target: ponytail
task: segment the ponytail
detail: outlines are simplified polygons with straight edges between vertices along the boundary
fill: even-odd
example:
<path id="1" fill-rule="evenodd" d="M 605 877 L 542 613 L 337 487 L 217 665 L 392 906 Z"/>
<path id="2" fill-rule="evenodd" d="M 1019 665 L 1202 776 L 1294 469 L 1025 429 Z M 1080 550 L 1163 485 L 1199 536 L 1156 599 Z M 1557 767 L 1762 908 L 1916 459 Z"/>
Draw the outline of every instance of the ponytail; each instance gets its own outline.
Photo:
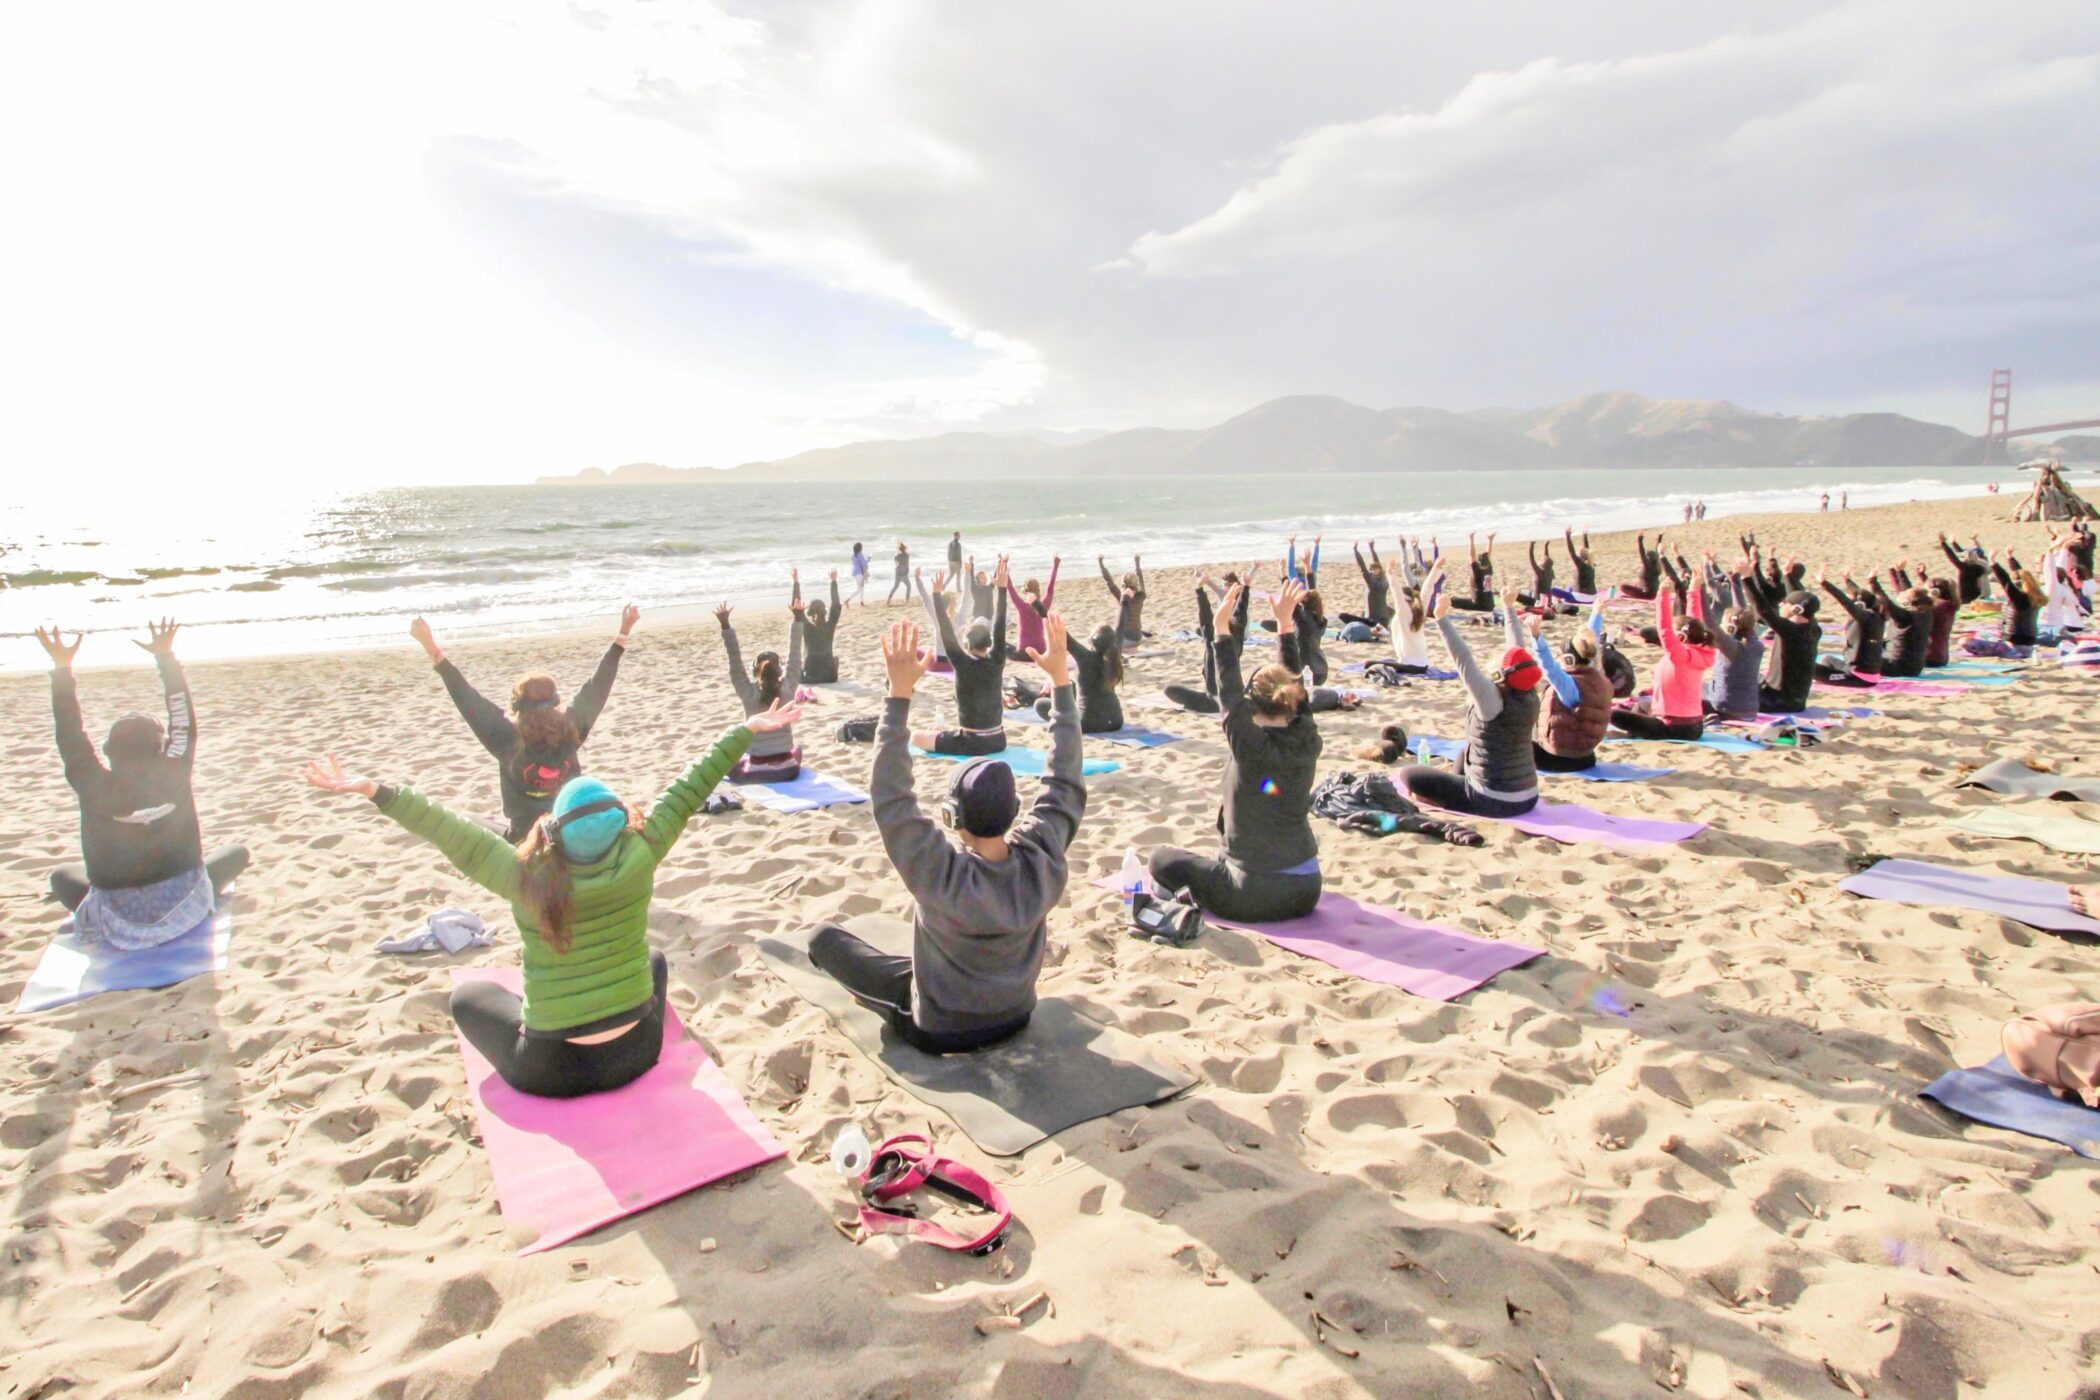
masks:
<path id="1" fill-rule="evenodd" d="M 519 902 L 531 915 L 550 951 L 565 956 L 573 945 L 571 926 L 573 888 L 566 859 L 562 855 L 552 816 L 545 816 L 535 822 L 518 848 L 519 876 Z"/>

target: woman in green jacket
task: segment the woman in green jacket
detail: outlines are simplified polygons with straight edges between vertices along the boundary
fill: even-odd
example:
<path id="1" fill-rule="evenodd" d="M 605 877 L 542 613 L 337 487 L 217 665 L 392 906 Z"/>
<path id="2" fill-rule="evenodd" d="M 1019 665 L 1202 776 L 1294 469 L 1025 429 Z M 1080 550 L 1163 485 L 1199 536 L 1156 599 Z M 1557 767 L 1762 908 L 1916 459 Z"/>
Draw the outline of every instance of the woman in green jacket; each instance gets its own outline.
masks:
<path id="1" fill-rule="evenodd" d="M 325 791 L 362 795 L 411 832 L 430 841 L 469 879 L 510 902 L 523 951 L 523 997 L 487 982 L 462 985 L 451 996 L 451 1012 L 462 1035 L 489 1060 L 507 1084 L 524 1093 L 561 1099 L 617 1088 L 643 1075 L 660 1057 L 668 966 L 648 945 L 646 929 L 656 869 L 709 796 L 751 745 L 754 735 L 784 730 L 799 717 L 800 709 L 776 705 L 730 730 L 667 789 L 647 816 L 631 812 L 601 781 L 582 775 L 564 784 L 550 813 L 535 823 L 515 849 L 482 826 L 411 790 L 345 774 L 334 757 L 308 765 L 307 780 Z"/>

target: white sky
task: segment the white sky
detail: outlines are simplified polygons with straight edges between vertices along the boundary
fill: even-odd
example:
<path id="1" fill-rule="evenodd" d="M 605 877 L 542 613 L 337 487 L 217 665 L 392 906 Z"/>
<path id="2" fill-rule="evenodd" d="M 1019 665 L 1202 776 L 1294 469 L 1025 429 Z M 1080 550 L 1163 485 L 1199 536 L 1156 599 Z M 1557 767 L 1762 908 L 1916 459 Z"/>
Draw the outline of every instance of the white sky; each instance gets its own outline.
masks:
<path id="1" fill-rule="evenodd" d="M 14 491 L 159 490 L 171 477 L 238 486 L 511 480 L 633 460 L 716 466 L 864 437 L 978 428 L 1203 425 L 1281 393 L 1332 392 L 1375 407 L 1531 405 L 1616 387 L 1801 413 L 1889 407 L 1980 431 L 1989 369 L 2014 366 L 2017 419 L 2100 415 L 2100 16 L 2091 0 L 2020 3 L 1450 3 L 1071 0 L 1052 6 L 916 3 L 381 3 L 326 7 L 278 3 L 9 5 L 1 14 L 0 449 Z"/>

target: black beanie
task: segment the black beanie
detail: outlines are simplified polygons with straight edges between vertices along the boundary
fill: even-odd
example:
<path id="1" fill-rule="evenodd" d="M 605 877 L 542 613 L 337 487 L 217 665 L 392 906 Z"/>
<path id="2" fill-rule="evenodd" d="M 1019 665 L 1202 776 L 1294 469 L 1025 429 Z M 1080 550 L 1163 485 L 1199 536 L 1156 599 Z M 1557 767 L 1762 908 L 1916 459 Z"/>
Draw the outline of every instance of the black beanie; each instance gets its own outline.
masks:
<path id="1" fill-rule="evenodd" d="M 950 796 L 955 811 L 957 827 L 973 835 L 990 838 L 1003 835 L 1011 826 L 1018 814 L 1018 796 L 1012 768 L 1003 761 L 995 759 L 979 759 L 963 765 L 953 781 Z"/>

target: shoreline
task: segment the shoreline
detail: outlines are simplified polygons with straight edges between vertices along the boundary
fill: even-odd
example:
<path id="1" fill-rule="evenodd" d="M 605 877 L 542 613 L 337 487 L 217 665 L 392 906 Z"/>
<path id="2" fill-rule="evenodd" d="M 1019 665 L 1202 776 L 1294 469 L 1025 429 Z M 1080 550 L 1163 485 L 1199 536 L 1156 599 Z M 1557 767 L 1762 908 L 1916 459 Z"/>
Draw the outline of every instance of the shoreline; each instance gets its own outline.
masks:
<path id="1" fill-rule="evenodd" d="M 557 647 L 597 631 L 589 614 L 553 613 L 543 619 L 489 624 L 487 630 L 436 623 L 455 639 L 449 646 L 490 647 L 535 640 Z M 1814 491 L 1804 492 L 1802 509 L 1735 513 L 1716 506 L 1706 521 L 1687 526 L 1667 518 L 1658 526 L 1618 528 L 1592 536 L 1600 556 L 1630 544 L 1637 533 L 1686 533 L 1706 527 L 1769 528 L 1772 522 L 1818 517 Z M 209 646 L 195 654 L 195 665 L 220 664 L 342 654 L 383 655 L 403 644 L 389 635 L 370 633 L 333 641 L 277 647 L 238 647 L 221 652 Z M 1936 504 L 1973 501 L 2005 501 L 2007 514 L 2018 494 L 2002 490 L 1994 495 L 1983 485 L 1949 483 L 1941 495 L 1915 497 L 1908 501 L 1859 506 L 1849 512 L 1829 511 L 1856 519 L 1879 512 Z M 636 598 L 644 609 L 646 622 L 681 628 L 702 624 L 710 619 L 715 602 L 685 601 L 654 605 Z M 129 634 L 105 630 L 87 634 L 102 641 L 76 668 L 81 671 L 151 669 L 146 657 L 120 654 L 108 643 Z M 14 638 L 0 655 L 0 677 L 41 673 L 43 664 L 32 637 Z M 784 619 L 787 585 L 784 579 L 778 588 L 730 595 L 728 601 L 741 612 Z M 1209 560 L 1162 563 L 1153 571 L 1163 575 L 1215 571 L 1246 562 Z M 216 637 L 231 627 L 237 634 L 291 625 L 283 622 L 260 620 L 249 623 L 227 624 L 201 623 L 191 635 Z M 1558 534 L 1535 533 L 1527 523 L 1497 536 L 1505 545 L 1559 540 Z M 825 570 L 805 570 L 805 597 L 821 597 L 826 584 Z M 870 593 L 888 588 L 889 563 L 885 555 L 868 584 Z M 397 616 L 397 634 L 404 640 L 413 612 L 404 611 Z M 1600 582 L 1617 578 L 1600 561 Z M 2001 485 L 2018 481 L 2017 468 L 2006 469 L 2014 474 Z M 1047 574 L 1047 561 L 1036 561 L 1035 567 Z M 1278 532 L 1274 542 L 1281 548 L 1285 534 Z M 63 620 L 62 608 L 53 614 Z"/>

